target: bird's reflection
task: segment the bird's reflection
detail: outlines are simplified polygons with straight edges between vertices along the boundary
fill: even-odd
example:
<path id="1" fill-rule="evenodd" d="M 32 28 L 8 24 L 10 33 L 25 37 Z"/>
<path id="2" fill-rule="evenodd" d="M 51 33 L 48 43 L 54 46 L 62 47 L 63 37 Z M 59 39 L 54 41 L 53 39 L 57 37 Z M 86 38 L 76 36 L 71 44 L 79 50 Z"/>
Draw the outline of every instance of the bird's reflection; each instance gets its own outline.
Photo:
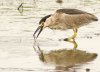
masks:
<path id="1" fill-rule="evenodd" d="M 52 50 L 47 53 L 46 53 L 42 50 L 41 49 L 37 43 L 37 46 L 33 46 L 34 50 L 38 53 L 39 58 L 41 61 L 46 63 L 49 64 L 55 65 L 55 69 L 57 70 L 61 70 L 68 71 L 69 69 L 70 68 L 79 66 L 86 63 L 94 60 L 97 56 L 97 54 L 95 53 L 89 53 L 86 51 L 79 50 L 75 49 L 77 50 L 70 49 L 72 50 L 62 49 L 56 50 Z M 72 72 L 77 72 L 75 70 Z"/>

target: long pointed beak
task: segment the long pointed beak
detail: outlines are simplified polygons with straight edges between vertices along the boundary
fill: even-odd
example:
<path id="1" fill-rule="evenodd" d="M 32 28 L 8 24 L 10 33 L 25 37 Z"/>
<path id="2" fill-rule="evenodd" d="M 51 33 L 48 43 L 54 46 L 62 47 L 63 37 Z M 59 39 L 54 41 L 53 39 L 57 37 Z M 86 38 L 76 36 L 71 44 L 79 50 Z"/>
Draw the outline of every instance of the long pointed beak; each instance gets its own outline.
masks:
<path id="1" fill-rule="evenodd" d="M 33 35 L 34 36 L 34 38 L 38 38 L 39 35 L 39 36 L 43 29 L 43 25 L 39 26 L 36 30 Z M 37 36 L 35 36 L 36 34 L 37 33 Z M 39 32 L 38 31 L 39 31 Z M 38 32 L 38 33 L 37 32 Z"/>

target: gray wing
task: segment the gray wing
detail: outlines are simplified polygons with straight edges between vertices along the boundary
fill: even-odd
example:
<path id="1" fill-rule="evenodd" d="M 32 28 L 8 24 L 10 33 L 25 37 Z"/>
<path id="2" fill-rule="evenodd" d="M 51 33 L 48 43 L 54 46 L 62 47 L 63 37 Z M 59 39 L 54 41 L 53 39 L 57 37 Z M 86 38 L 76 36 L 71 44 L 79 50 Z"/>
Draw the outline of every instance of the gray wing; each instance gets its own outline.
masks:
<path id="1" fill-rule="evenodd" d="M 71 15 L 78 14 L 86 14 L 87 12 L 76 9 L 59 9 L 55 12 L 60 12 L 68 14 L 73 14 Z M 88 14 L 90 14 L 89 12 Z"/>

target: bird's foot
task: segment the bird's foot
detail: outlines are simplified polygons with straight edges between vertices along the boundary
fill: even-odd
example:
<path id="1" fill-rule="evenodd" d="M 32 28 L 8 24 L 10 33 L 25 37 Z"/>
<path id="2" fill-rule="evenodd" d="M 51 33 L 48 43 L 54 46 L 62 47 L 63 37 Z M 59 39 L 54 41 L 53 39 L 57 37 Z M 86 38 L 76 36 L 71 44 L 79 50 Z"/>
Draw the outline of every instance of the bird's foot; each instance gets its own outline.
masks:
<path id="1" fill-rule="evenodd" d="M 62 40 L 66 41 L 72 41 L 74 39 L 68 38 L 66 38 Z"/>

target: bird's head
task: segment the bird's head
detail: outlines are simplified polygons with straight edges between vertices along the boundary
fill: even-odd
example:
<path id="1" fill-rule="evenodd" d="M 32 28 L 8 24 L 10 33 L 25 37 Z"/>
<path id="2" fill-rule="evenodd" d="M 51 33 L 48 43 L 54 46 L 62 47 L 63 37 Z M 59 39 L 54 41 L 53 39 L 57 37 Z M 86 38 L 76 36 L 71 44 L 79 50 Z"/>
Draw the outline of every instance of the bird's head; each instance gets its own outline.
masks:
<path id="1" fill-rule="evenodd" d="M 38 38 L 38 37 L 42 31 L 44 26 L 44 22 L 42 22 L 35 31 L 33 35 L 34 38 Z M 38 34 L 37 35 L 37 36 L 34 35 Z M 38 33 L 37 34 L 37 32 L 38 32 Z"/>
<path id="2" fill-rule="evenodd" d="M 50 23 L 47 22 L 50 21 L 50 19 L 48 20 L 48 18 L 51 16 L 51 14 L 44 17 L 39 21 L 39 25 L 38 28 L 36 30 L 33 35 L 34 36 L 34 38 L 38 38 L 39 35 L 40 35 L 41 32 L 42 32 L 43 28 L 47 27 Z M 37 32 L 39 33 L 37 34 Z M 35 36 L 37 34 L 37 36 Z M 39 31 L 39 32 L 38 31 Z"/>

